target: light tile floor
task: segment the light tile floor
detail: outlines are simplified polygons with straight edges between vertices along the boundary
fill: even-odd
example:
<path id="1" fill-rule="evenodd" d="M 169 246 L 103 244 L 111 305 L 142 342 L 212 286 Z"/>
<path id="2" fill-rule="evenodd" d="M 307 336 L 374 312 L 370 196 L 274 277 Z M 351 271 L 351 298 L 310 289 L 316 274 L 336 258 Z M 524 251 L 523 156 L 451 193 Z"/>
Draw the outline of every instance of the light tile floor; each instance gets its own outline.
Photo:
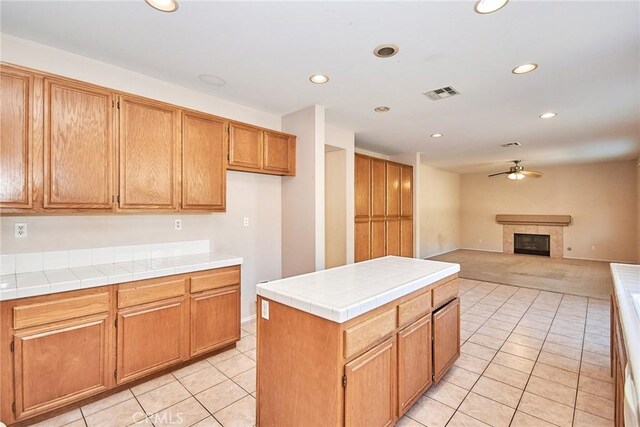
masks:
<path id="1" fill-rule="evenodd" d="M 463 279 L 459 279 L 461 298 L 461 356 L 441 382 L 430 389 L 397 424 L 404 427 L 419 426 L 512 426 L 516 427 L 573 426 L 613 426 L 613 386 L 609 371 L 609 301 Z M 135 424 L 242 427 L 255 425 L 255 392 L 256 326 L 254 322 L 242 326 L 242 338 L 235 349 L 211 357 L 39 424 L 49 427 L 113 426 L 117 427 Z"/>

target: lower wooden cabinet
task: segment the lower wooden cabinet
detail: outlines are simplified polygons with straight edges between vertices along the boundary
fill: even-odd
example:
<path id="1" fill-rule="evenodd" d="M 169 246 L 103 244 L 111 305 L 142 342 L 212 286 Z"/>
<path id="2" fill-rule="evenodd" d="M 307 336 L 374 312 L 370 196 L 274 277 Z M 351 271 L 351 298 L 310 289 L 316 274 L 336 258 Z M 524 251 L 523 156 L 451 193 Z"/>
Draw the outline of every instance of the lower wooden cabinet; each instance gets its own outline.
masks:
<path id="1" fill-rule="evenodd" d="M 190 319 L 191 325 L 190 356 L 194 356 L 236 341 L 240 339 L 240 326 L 238 321 L 240 314 L 240 290 L 239 285 L 207 292 L 204 292 L 191 296 L 191 314 Z"/>
<path id="2" fill-rule="evenodd" d="M 367 219 L 356 219 L 355 224 L 355 243 L 354 241 L 355 252 L 354 261 L 358 262 L 370 259 L 371 257 L 371 242 L 370 238 L 371 234 L 371 222 Z"/>
<path id="3" fill-rule="evenodd" d="M 410 325 L 398 333 L 398 360 L 403 362 L 398 364 L 398 407 L 400 415 L 410 408 L 410 407 L 432 383 L 432 348 L 432 330 L 431 315 L 429 314 Z"/>
<path id="4" fill-rule="evenodd" d="M 370 240 L 370 248 L 371 252 L 370 257 L 372 259 L 385 256 L 386 255 L 385 250 L 386 245 L 385 242 L 385 223 L 384 219 L 371 219 Z"/>
<path id="5" fill-rule="evenodd" d="M 396 415 L 396 350 L 395 339 L 391 338 L 345 365 L 345 382 L 347 386 L 345 390 L 345 426 L 390 426 L 395 423 Z"/>
<path id="6" fill-rule="evenodd" d="M 460 355 L 460 313 L 459 298 L 456 298 L 433 313 L 433 370 L 434 382 L 437 383 L 444 375 L 448 369 Z"/>
<path id="7" fill-rule="evenodd" d="M 95 394 L 107 389 L 109 384 L 108 359 L 108 314 L 51 325 L 16 333 L 14 337 L 15 415 L 19 420 Z"/>
<path id="8" fill-rule="evenodd" d="M 186 303 L 184 298 L 177 298 L 119 311 L 117 317 L 117 359 L 116 378 L 118 384 L 139 378 L 187 359 L 184 349 L 187 338 L 185 325 L 185 314 Z"/>
<path id="9" fill-rule="evenodd" d="M 385 220 L 385 230 L 386 250 L 385 254 L 388 255 L 400 256 L 401 252 L 400 243 L 400 220 L 397 218 L 389 218 Z"/>
<path id="10" fill-rule="evenodd" d="M 240 266 L 217 269 L 42 296 L 0 302 L 0 421 L 6 424 L 22 421 L 92 396 L 183 362 L 194 356 L 230 345 L 240 339 Z"/>

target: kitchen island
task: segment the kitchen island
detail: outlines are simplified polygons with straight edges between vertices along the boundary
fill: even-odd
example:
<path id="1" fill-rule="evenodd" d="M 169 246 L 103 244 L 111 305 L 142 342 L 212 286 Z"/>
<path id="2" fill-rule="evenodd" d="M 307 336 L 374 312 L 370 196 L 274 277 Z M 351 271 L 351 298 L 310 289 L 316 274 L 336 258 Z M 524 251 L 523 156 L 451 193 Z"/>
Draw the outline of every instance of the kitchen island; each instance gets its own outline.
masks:
<path id="1" fill-rule="evenodd" d="M 457 274 L 460 268 L 455 264 L 389 256 L 355 264 L 265 283 L 258 284 L 257 359 L 257 421 L 260 426 L 392 426 L 431 385 L 441 379 L 459 355 L 460 342 Z"/>

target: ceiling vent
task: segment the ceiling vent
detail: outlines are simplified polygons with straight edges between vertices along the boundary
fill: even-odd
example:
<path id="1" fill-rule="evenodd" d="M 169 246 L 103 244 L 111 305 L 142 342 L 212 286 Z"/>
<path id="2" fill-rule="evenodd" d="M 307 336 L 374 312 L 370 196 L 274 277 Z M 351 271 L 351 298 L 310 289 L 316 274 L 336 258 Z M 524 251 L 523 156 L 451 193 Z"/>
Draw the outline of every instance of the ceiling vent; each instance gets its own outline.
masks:
<path id="1" fill-rule="evenodd" d="M 461 94 L 451 86 L 445 87 L 429 91 L 423 94 L 433 101 L 435 101 L 457 95 Z"/>

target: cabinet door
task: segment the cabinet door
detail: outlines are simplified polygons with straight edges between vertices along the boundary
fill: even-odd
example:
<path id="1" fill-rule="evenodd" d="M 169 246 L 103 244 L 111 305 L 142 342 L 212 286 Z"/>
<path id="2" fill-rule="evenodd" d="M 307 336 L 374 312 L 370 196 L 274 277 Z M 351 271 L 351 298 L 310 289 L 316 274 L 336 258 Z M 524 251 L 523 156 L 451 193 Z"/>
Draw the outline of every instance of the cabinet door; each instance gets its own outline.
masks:
<path id="1" fill-rule="evenodd" d="M 100 88 L 53 79 L 44 79 L 44 208 L 108 209 L 112 207 L 114 166 L 113 161 L 113 96 L 111 92 Z"/>
<path id="2" fill-rule="evenodd" d="M 400 256 L 407 257 L 413 257 L 413 220 L 410 218 L 400 218 Z"/>
<path id="3" fill-rule="evenodd" d="M 354 261 L 358 262 L 370 259 L 371 255 L 371 221 L 367 219 L 355 219 L 355 240 L 354 244 L 355 250 L 355 254 Z"/>
<path id="4" fill-rule="evenodd" d="M 400 256 L 400 220 L 397 218 L 393 218 L 385 220 L 385 226 L 386 248 L 386 255 L 391 255 Z"/>
<path id="5" fill-rule="evenodd" d="M 391 216 L 395 217 L 400 215 L 400 165 L 387 162 L 386 165 L 386 201 L 385 210 L 386 216 Z"/>
<path id="6" fill-rule="evenodd" d="M 355 157 L 355 166 L 354 171 L 355 177 L 355 214 L 356 218 L 360 217 L 367 218 L 370 216 L 371 197 L 371 161 L 369 157 L 356 154 Z"/>
<path id="7" fill-rule="evenodd" d="M 404 413 L 419 396 L 428 388 L 432 381 L 432 361 L 431 348 L 432 344 L 431 337 L 432 328 L 431 321 L 431 315 L 429 314 L 398 333 L 398 398 L 400 414 Z"/>
<path id="8" fill-rule="evenodd" d="M 384 219 L 372 219 L 371 222 L 371 235 L 370 239 L 371 251 L 371 259 L 385 256 L 385 223 Z"/>
<path id="9" fill-rule="evenodd" d="M 438 382 L 457 358 L 460 353 L 460 338 L 459 331 L 460 321 L 459 298 L 456 298 L 440 309 L 433 313 L 433 360 L 434 382 Z"/>
<path id="10" fill-rule="evenodd" d="M 262 144 L 263 132 L 258 128 L 232 123 L 229 126 L 229 166 L 236 166 L 242 168 L 262 169 Z"/>
<path id="11" fill-rule="evenodd" d="M 70 322 L 59 323 L 54 326 L 47 325 L 37 329 L 16 333 L 14 355 L 16 418 L 21 419 L 56 408 L 106 390 L 109 379 L 107 359 L 109 355 L 107 329 L 107 314 Z"/>
<path id="12" fill-rule="evenodd" d="M 183 112 L 182 119 L 182 209 L 189 210 L 214 210 L 221 211 L 225 210 L 226 178 L 225 161 L 226 153 L 226 122 L 215 117 L 189 112 Z"/>
<path id="13" fill-rule="evenodd" d="M 291 169 L 295 166 L 295 143 L 290 136 L 268 131 L 264 131 L 263 136 L 263 170 L 288 175 L 293 175 L 295 171 Z"/>
<path id="14" fill-rule="evenodd" d="M 179 161 L 179 111 L 172 106 L 134 97 L 120 97 L 119 145 L 120 173 L 120 199 L 119 208 L 124 209 L 159 209 L 174 210 L 178 207 Z"/>
<path id="15" fill-rule="evenodd" d="M 405 217 L 409 216 L 413 216 L 413 169 L 411 166 L 401 165 L 400 170 L 400 215 Z"/>
<path id="16" fill-rule="evenodd" d="M 32 115 L 33 77 L 29 74 L 2 65 L 0 72 L 0 123 L 0 207 L 21 208 L 32 208 L 32 182 L 31 178 L 32 156 Z"/>
<path id="17" fill-rule="evenodd" d="M 345 365 L 346 384 L 345 393 L 345 426 L 352 426 L 356 427 L 365 426 L 375 427 L 382 426 L 390 426 L 394 424 L 396 417 L 396 348 L 394 339 L 390 339 L 374 348 Z"/>
<path id="18" fill-rule="evenodd" d="M 190 320 L 191 324 L 190 355 L 194 356 L 231 343 L 240 339 L 240 290 L 239 286 L 206 292 L 191 296 L 191 311 Z"/>
<path id="19" fill-rule="evenodd" d="M 138 378 L 184 360 L 187 356 L 185 350 L 187 339 L 185 320 L 185 303 L 183 297 L 119 311 L 117 317 L 117 373 L 116 378 L 117 384 Z"/>
<path id="20" fill-rule="evenodd" d="M 371 216 L 381 218 L 385 216 L 385 190 L 386 186 L 385 175 L 385 160 L 371 159 Z"/>

